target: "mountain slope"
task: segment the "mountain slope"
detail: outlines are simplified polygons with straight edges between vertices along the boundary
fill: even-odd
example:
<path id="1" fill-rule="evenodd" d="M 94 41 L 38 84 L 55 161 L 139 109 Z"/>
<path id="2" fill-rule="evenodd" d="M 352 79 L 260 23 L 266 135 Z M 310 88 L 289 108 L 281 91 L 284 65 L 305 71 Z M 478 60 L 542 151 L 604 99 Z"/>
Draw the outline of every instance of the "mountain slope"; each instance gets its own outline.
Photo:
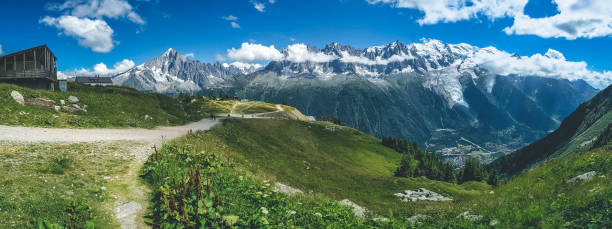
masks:
<path id="1" fill-rule="evenodd" d="M 607 87 L 590 100 L 582 104 L 562 122 L 560 126 L 556 130 L 540 140 L 506 156 L 498 159 L 488 165 L 501 171 L 506 175 L 513 175 L 538 163 L 558 156 L 587 150 L 598 138 L 605 139 L 609 139 L 609 134 L 605 131 L 610 131 L 610 123 L 612 123 L 612 86 Z M 605 145 L 607 142 L 599 142 L 598 145 Z"/>

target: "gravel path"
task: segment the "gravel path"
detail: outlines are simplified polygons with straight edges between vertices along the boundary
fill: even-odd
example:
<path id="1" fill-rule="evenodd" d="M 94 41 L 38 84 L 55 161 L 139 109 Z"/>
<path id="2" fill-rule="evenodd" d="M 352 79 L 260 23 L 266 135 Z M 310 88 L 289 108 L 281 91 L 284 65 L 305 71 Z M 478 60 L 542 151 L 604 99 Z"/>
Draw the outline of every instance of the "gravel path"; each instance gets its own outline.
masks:
<path id="1" fill-rule="evenodd" d="M 156 143 L 161 141 L 168 140 L 187 134 L 189 131 L 208 130 L 218 122 L 217 120 L 202 119 L 201 121 L 182 126 L 168 127 L 160 127 L 153 129 L 138 129 L 134 128 L 128 129 L 66 129 L 44 128 L 30 127 L 8 126 L 0 126 L 0 140 L 20 142 L 85 142 L 108 141 L 114 141 L 123 140 Z"/>

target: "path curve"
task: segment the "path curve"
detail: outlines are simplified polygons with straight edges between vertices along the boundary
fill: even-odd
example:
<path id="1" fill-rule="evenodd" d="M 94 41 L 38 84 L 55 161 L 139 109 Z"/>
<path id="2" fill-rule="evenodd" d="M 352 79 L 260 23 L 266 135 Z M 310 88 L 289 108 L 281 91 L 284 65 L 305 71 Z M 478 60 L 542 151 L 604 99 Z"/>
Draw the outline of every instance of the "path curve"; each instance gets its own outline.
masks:
<path id="1" fill-rule="evenodd" d="M 0 140 L 20 142 L 85 142 L 108 141 L 116 141 L 121 140 L 136 141 L 152 143 L 156 143 L 164 140 L 168 140 L 185 135 L 190 131 L 207 130 L 219 122 L 217 120 L 203 119 L 203 120 L 182 126 L 164 127 L 159 127 L 152 129 L 140 129 L 136 128 L 116 129 L 69 129 L 9 126 L 4 126 L 0 125 Z"/>

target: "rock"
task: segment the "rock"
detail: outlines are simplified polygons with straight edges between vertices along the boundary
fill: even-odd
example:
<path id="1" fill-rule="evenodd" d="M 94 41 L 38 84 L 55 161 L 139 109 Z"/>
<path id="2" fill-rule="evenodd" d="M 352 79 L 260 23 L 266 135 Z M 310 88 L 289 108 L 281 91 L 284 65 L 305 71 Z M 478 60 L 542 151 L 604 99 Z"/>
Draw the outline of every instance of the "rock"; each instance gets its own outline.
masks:
<path id="1" fill-rule="evenodd" d="M 56 111 L 60 111 L 61 109 L 61 107 L 56 105 L 54 107 L 55 112 Z"/>
<path id="2" fill-rule="evenodd" d="M 579 181 L 583 181 L 590 180 L 595 176 L 596 176 L 596 172 L 594 171 L 592 171 L 579 175 L 575 177 L 568 180 L 567 179 L 567 183 L 574 183 Z"/>
<path id="3" fill-rule="evenodd" d="M 344 206 L 348 206 L 352 208 L 355 215 L 356 216 L 360 218 L 365 218 L 366 215 L 368 211 L 366 208 L 360 206 L 353 202 L 348 199 L 345 199 L 338 202 L 339 204 Z"/>
<path id="4" fill-rule="evenodd" d="M 413 216 L 412 216 L 407 219 L 409 222 L 414 223 L 418 222 L 427 218 L 428 216 L 426 215 L 418 214 Z"/>
<path id="5" fill-rule="evenodd" d="M 72 107 L 76 109 L 81 110 L 81 107 L 77 104 L 72 104 Z"/>
<path id="6" fill-rule="evenodd" d="M 476 221 L 481 219 L 484 217 L 480 215 L 475 215 L 470 213 L 469 211 L 465 211 L 457 216 L 457 218 L 461 218 L 472 221 Z"/>
<path id="7" fill-rule="evenodd" d="M 63 106 L 61 107 L 62 109 L 63 110 L 69 113 L 76 113 L 80 110 L 71 106 Z"/>
<path id="8" fill-rule="evenodd" d="M 11 97 L 18 103 L 22 105 L 24 105 L 25 101 L 23 96 L 17 91 L 13 90 L 12 92 L 11 90 Z"/>
<path id="9" fill-rule="evenodd" d="M 428 190 L 424 188 L 420 188 L 414 191 L 408 190 L 407 190 L 402 193 L 399 193 L 393 194 L 398 197 L 403 201 L 405 202 L 412 201 L 417 201 L 421 200 L 428 201 L 449 201 L 453 199 L 441 195 L 432 191 Z"/>
<path id="10" fill-rule="evenodd" d="M 303 193 L 303 191 L 278 182 L 277 183 L 276 181 L 274 190 L 288 195 L 292 195 L 299 194 Z"/>
<path id="11" fill-rule="evenodd" d="M 47 99 L 43 98 L 31 98 L 25 100 L 25 105 L 28 105 L 46 109 L 54 109 L 55 107 L 55 102 L 52 100 Z"/>
<path id="12" fill-rule="evenodd" d="M 376 217 L 372 219 L 373 221 L 382 222 L 388 222 L 389 220 L 389 218 L 385 217 Z"/>
<path id="13" fill-rule="evenodd" d="M 77 97 L 73 96 L 69 96 L 68 100 L 71 104 L 75 104 L 79 102 L 79 99 Z"/>
<path id="14" fill-rule="evenodd" d="M 65 105 L 65 100 L 60 100 L 60 104 L 63 105 Z"/>

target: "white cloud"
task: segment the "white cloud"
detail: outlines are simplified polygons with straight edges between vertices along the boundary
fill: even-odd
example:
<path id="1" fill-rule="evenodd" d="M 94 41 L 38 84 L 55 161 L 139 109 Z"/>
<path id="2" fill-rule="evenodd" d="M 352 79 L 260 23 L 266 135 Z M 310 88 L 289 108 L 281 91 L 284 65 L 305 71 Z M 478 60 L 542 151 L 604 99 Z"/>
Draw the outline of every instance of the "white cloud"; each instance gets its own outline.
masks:
<path id="1" fill-rule="evenodd" d="M 513 25 L 504 29 L 507 34 L 528 34 L 535 35 L 546 38 L 552 37 L 557 38 L 562 37 L 568 39 L 602 37 L 612 35 L 612 3 L 608 0 L 555 0 L 558 6 L 559 14 L 553 16 L 541 18 L 532 18 L 524 14 L 520 14 L 515 17 Z"/>
<path id="2" fill-rule="evenodd" d="M 239 18 L 235 16 L 231 15 L 227 15 L 229 16 L 223 16 L 222 19 L 228 21 L 237 21 Z"/>
<path id="3" fill-rule="evenodd" d="M 252 2 L 255 9 L 259 11 L 260 12 L 264 12 L 265 10 L 265 4 L 257 2 Z"/>
<path id="4" fill-rule="evenodd" d="M 269 0 L 270 5 L 271 4 L 273 4 L 277 1 L 275 0 Z"/>
<path id="5" fill-rule="evenodd" d="M 146 23 L 139 14 L 134 11 L 132 6 L 125 0 L 68 0 L 62 4 L 48 4 L 46 9 L 58 11 L 69 11 L 71 15 L 79 17 L 91 17 L 100 19 L 104 17 L 115 19 L 122 18 L 126 18 L 132 22 L 138 24 L 143 25 Z"/>
<path id="6" fill-rule="evenodd" d="M 279 60 L 283 58 L 283 54 L 279 51 L 272 45 L 270 46 L 266 46 L 259 44 L 253 44 L 246 42 L 241 44 L 241 48 L 237 49 L 233 48 L 227 50 L 227 56 L 231 59 L 244 62 L 269 61 L 275 60 Z"/>
<path id="7" fill-rule="evenodd" d="M 394 55 L 386 59 L 383 59 L 379 57 L 373 60 L 366 57 L 360 56 L 353 56 L 349 54 L 345 51 L 342 52 L 342 58 L 341 56 L 340 61 L 347 63 L 354 63 L 368 65 L 386 65 L 393 62 L 404 62 L 402 61 L 413 59 L 414 57 L 407 55 L 404 54 L 400 55 Z"/>
<path id="8" fill-rule="evenodd" d="M 79 18 L 75 16 L 66 15 L 56 18 L 46 16 L 38 22 L 44 24 L 51 26 L 54 26 L 64 34 L 76 38 L 78 41 L 79 45 L 90 48 L 95 52 L 108 53 L 114 48 L 114 42 L 112 38 L 114 32 L 112 29 L 104 20 L 98 19 Z"/>
<path id="9" fill-rule="evenodd" d="M 135 66 L 134 62 L 131 60 L 125 59 L 121 61 L 114 64 L 113 67 L 109 69 L 103 62 L 94 65 L 93 70 L 84 68 L 72 70 L 73 71 L 62 71 L 58 72 L 58 77 L 63 79 L 76 76 L 113 76 L 117 74 L 125 72 Z"/>
<path id="10" fill-rule="evenodd" d="M 231 27 L 234 28 L 240 28 L 240 25 L 237 23 L 233 21 L 231 23 Z"/>
<path id="11" fill-rule="evenodd" d="M 286 55 L 285 59 L 289 61 L 300 63 L 303 62 L 328 62 L 338 58 L 338 57 L 330 55 L 325 54 L 317 51 L 313 51 L 309 50 L 305 44 L 298 43 L 298 44 L 289 45 L 286 50 Z"/>
<path id="12" fill-rule="evenodd" d="M 229 67 L 230 65 L 241 69 L 248 69 L 253 68 L 258 69 L 264 67 L 260 64 L 254 64 L 239 62 L 237 61 L 230 64 L 224 63 L 223 66 L 225 67 Z"/>
<path id="13" fill-rule="evenodd" d="M 480 15 L 484 15 L 491 19 L 509 16 L 512 16 L 518 12 L 522 12 L 524 7 L 528 0 L 474 0 L 470 1 L 466 0 L 365 0 L 371 4 L 375 4 L 379 3 L 390 4 L 394 7 L 416 9 L 425 13 L 424 18 L 418 20 L 419 24 L 435 24 L 439 22 L 454 22 L 478 17 Z"/>
<path id="14" fill-rule="evenodd" d="M 394 7 L 415 9 L 423 12 L 425 16 L 417 21 L 420 25 L 441 23 L 455 22 L 477 18 L 482 15 L 492 20 L 509 17 L 514 19 L 513 25 L 504 29 L 507 34 L 528 35 L 534 35 L 546 38 L 564 38 L 568 39 L 602 37 L 612 35 L 612 5 L 609 0 L 550 0 L 555 2 L 559 13 L 552 16 L 540 18 L 533 18 L 523 13 L 527 0 L 365 0 L 371 4 L 389 4 Z"/>
<path id="15" fill-rule="evenodd" d="M 0 45 L 0 55 L 4 54 L 3 53 L 2 45 Z"/>
<path id="16" fill-rule="evenodd" d="M 193 53 L 188 53 L 184 55 L 184 57 L 193 58 L 195 57 L 195 54 Z"/>
<path id="17" fill-rule="evenodd" d="M 550 48 L 544 55 L 540 54 L 535 54 L 531 56 L 522 56 L 518 58 L 509 53 L 498 50 L 492 47 L 488 47 L 480 50 L 474 56 L 474 62 L 480 66 L 488 70 L 492 73 L 502 75 L 536 76 L 567 79 L 572 81 L 582 79 L 597 88 L 604 88 L 612 83 L 612 72 L 608 71 L 604 71 L 600 72 L 589 70 L 586 62 L 582 61 L 570 61 L 566 60 L 563 54 Z"/>

